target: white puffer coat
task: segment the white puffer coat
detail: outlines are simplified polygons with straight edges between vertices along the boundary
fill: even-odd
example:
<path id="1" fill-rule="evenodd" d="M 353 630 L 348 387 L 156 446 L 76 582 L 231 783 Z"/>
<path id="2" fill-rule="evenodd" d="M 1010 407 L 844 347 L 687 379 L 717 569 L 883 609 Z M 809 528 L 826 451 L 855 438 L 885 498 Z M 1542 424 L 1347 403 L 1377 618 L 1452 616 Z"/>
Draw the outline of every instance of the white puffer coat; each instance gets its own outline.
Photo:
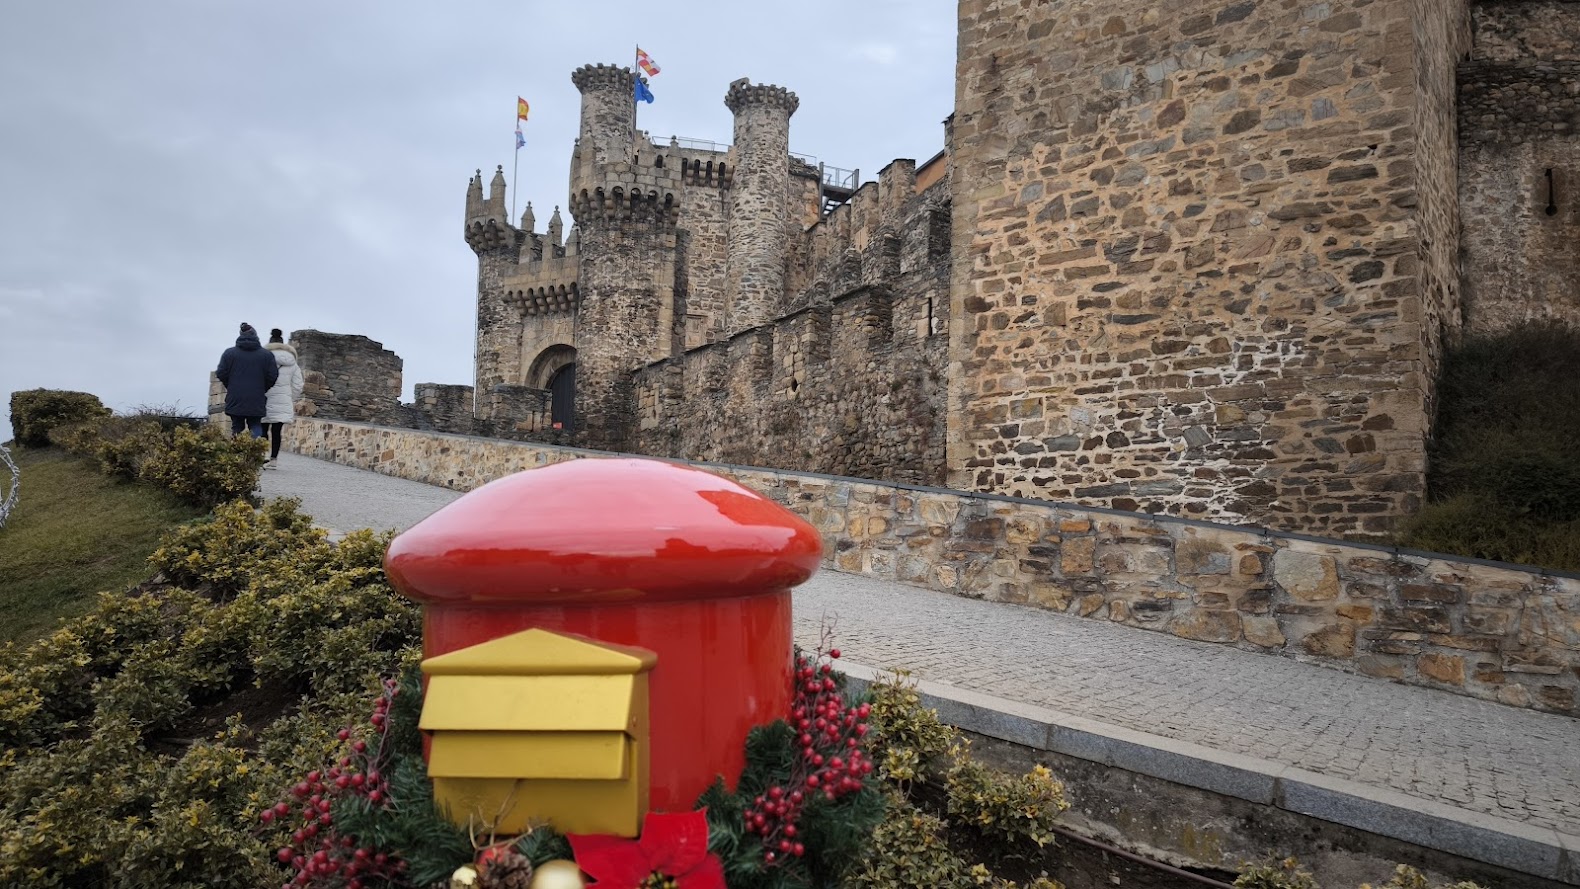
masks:
<path id="1" fill-rule="evenodd" d="M 267 348 L 272 351 L 279 368 L 279 379 L 267 392 L 267 410 L 262 423 L 291 423 L 294 419 L 294 402 L 303 395 L 304 379 L 294 347 L 283 343 L 272 342 L 267 344 Z"/>

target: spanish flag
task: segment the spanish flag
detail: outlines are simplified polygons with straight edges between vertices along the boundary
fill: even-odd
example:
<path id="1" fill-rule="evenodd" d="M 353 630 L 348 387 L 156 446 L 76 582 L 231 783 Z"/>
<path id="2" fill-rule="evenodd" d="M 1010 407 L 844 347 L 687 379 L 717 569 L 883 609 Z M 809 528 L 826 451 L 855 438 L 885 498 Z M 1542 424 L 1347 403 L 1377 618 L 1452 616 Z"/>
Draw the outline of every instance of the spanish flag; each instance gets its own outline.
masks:
<path id="1" fill-rule="evenodd" d="M 529 104 L 525 99 L 518 96 L 518 120 L 524 121 L 528 119 L 529 109 Z"/>

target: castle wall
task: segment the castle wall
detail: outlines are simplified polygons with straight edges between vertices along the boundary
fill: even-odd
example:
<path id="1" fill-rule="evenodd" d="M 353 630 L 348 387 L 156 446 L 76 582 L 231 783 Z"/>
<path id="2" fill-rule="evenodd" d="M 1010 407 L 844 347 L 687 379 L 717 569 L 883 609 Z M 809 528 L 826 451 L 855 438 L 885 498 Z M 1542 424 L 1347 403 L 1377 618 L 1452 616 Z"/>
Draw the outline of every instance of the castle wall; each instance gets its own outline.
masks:
<path id="1" fill-rule="evenodd" d="M 797 308 L 759 327 L 648 366 L 636 373 L 637 433 L 632 447 L 641 453 L 848 474 L 918 483 L 942 483 L 944 468 L 944 363 L 947 351 L 942 322 L 930 328 L 926 319 L 946 307 L 948 262 L 947 183 L 918 196 L 908 161 L 896 163 L 876 182 L 791 242 L 792 267 L 805 268 L 808 285 L 789 299 Z"/>
<path id="2" fill-rule="evenodd" d="M 1458 336 L 1464 320 L 1459 248 L 1462 222 L 1458 191 L 1458 137 L 1457 64 L 1471 48 L 1469 0 L 1411 0 L 1410 16 L 1413 22 L 1416 83 L 1413 125 L 1415 138 L 1414 160 L 1418 199 L 1417 209 L 1419 270 L 1418 285 L 1421 302 L 1421 331 L 1425 348 L 1423 376 L 1430 382 L 1426 388 L 1427 418 L 1435 417 L 1435 382 L 1440 371 L 1444 342 Z"/>
<path id="3" fill-rule="evenodd" d="M 473 386 L 430 383 L 414 384 L 414 409 L 427 418 L 429 425 L 436 431 L 463 434 L 474 434 L 474 391 Z"/>
<path id="4" fill-rule="evenodd" d="M 718 465 L 704 467 L 747 485 L 806 518 L 823 536 L 825 565 L 960 595 L 1026 605 L 1306 662 L 1527 708 L 1580 717 L 1580 579 L 1539 570 L 1251 529 L 946 490 L 896 486 L 868 480 Z M 600 456 L 596 452 L 332 422 L 304 421 L 290 429 L 290 447 L 298 453 L 465 491 L 510 473 L 572 459 Z"/>
<path id="5" fill-rule="evenodd" d="M 292 331 L 288 341 L 295 347 L 304 378 L 303 413 L 323 418 L 407 425 L 410 421 L 400 402 L 403 362 L 398 355 L 365 336 L 327 333 L 315 330 Z"/>
<path id="6" fill-rule="evenodd" d="M 730 200 L 728 186 L 733 176 L 733 166 L 725 153 L 682 149 L 673 146 L 660 150 L 666 167 L 680 166 L 682 184 L 677 193 L 679 203 L 677 275 L 676 285 L 678 332 L 677 351 L 701 345 L 722 334 L 726 306 L 726 266 Z"/>
<path id="7" fill-rule="evenodd" d="M 949 467 L 954 487 L 1341 534 L 1386 532 L 1394 518 L 1414 511 L 1423 492 L 1432 325 L 1452 307 L 1448 253 L 1424 248 L 1425 230 L 1448 231 L 1454 223 L 1440 200 L 1446 181 L 1442 119 L 1414 126 L 1423 101 L 1417 56 L 1447 52 L 1454 30 L 1441 14 L 1411 0 L 1341 0 L 1301 5 L 1242 0 L 1152 2 L 1079 0 L 1030 7 L 1008 0 L 969 0 L 961 5 L 952 170 L 954 180 Z M 1435 290 L 1433 309 L 1423 305 L 1423 279 Z M 1440 66 L 1425 75 L 1440 88 Z"/>
<path id="8" fill-rule="evenodd" d="M 1460 242 L 1464 264 L 1467 324 L 1476 332 L 1496 331 L 1527 319 L 1550 318 L 1580 325 L 1580 130 L 1580 99 L 1573 87 L 1580 78 L 1580 7 L 1556 0 L 1485 0 L 1474 7 L 1474 45 L 1469 61 L 1459 66 L 1460 148 L 1459 196 L 1465 221 Z"/>

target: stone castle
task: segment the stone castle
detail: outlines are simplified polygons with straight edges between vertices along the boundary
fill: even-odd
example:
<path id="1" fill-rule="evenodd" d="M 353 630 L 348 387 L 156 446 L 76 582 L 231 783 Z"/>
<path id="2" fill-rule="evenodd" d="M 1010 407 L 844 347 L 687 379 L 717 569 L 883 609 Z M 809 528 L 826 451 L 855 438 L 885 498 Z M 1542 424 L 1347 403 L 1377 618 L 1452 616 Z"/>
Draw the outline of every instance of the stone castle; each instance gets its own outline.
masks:
<path id="1" fill-rule="evenodd" d="M 321 342 L 302 351 L 308 369 L 368 365 L 383 387 L 371 407 L 354 382 L 318 383 L 317 407 L 331 415 L 642 453 L 926 484 L 1340 536 L 1380 534 L 1422 502 L 1437 373 L 1445 341 L 1539 316 L 1580 324 L 1580 3 L 1551 0 L 960 0 L 956 111 L 945 124 L 944 151 L 923 165 L 896 159 L 873 182 L 847 182 L 789 152 L 789 124 L 798 100 L 785 88 L 735 81 L 724 95 L 735 129 L 728 149 L 654 140 L 635 129 L 632 71 L 592 64 L 571 75 L 582 98 L 580 134 L 571 156 L 568 235 L 558 209 L 540 234 L 531 207 L 519 221 L 507 218 L 503 173 L 469 182 L 464 237 L 479 258 L 475 387 L 418 384 L 416 406 L 400 406 L 379 346 Z"/>

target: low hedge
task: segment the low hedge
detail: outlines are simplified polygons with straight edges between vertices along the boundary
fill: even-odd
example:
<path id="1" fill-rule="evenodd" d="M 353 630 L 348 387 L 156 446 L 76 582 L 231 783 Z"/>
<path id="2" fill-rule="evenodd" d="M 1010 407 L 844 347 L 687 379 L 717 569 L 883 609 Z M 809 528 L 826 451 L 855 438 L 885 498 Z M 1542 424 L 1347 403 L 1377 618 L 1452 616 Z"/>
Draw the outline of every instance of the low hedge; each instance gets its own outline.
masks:
<path id="1" fill-rule="evenodd" d="M 88 393 L 63 390 L 33 389 L 12 392 L 10 400 L 10 409 L 13 438 L 17 445 L 25 447 L 47 447 L 50 443 L 50 433 L 60 426 L 97 420 L 111 416 L 111 411 L 95 396 Z"/>
<path id="2" fill-rule="evenodd" d="M 51 430 L 50 441 L 74 453 L 95 458 L 105 473 L 128 480 L 139 480 L 168 489 L 190 504 L 206 508 L 251 495 L 257 487 L 259 474 L 267 458 L 267 447 L 262 439 L 229 436 L 219 425 L 192 426 L 187 422 L 169 422 L 169 418 L 136 414 L 57 425 Z"/>

